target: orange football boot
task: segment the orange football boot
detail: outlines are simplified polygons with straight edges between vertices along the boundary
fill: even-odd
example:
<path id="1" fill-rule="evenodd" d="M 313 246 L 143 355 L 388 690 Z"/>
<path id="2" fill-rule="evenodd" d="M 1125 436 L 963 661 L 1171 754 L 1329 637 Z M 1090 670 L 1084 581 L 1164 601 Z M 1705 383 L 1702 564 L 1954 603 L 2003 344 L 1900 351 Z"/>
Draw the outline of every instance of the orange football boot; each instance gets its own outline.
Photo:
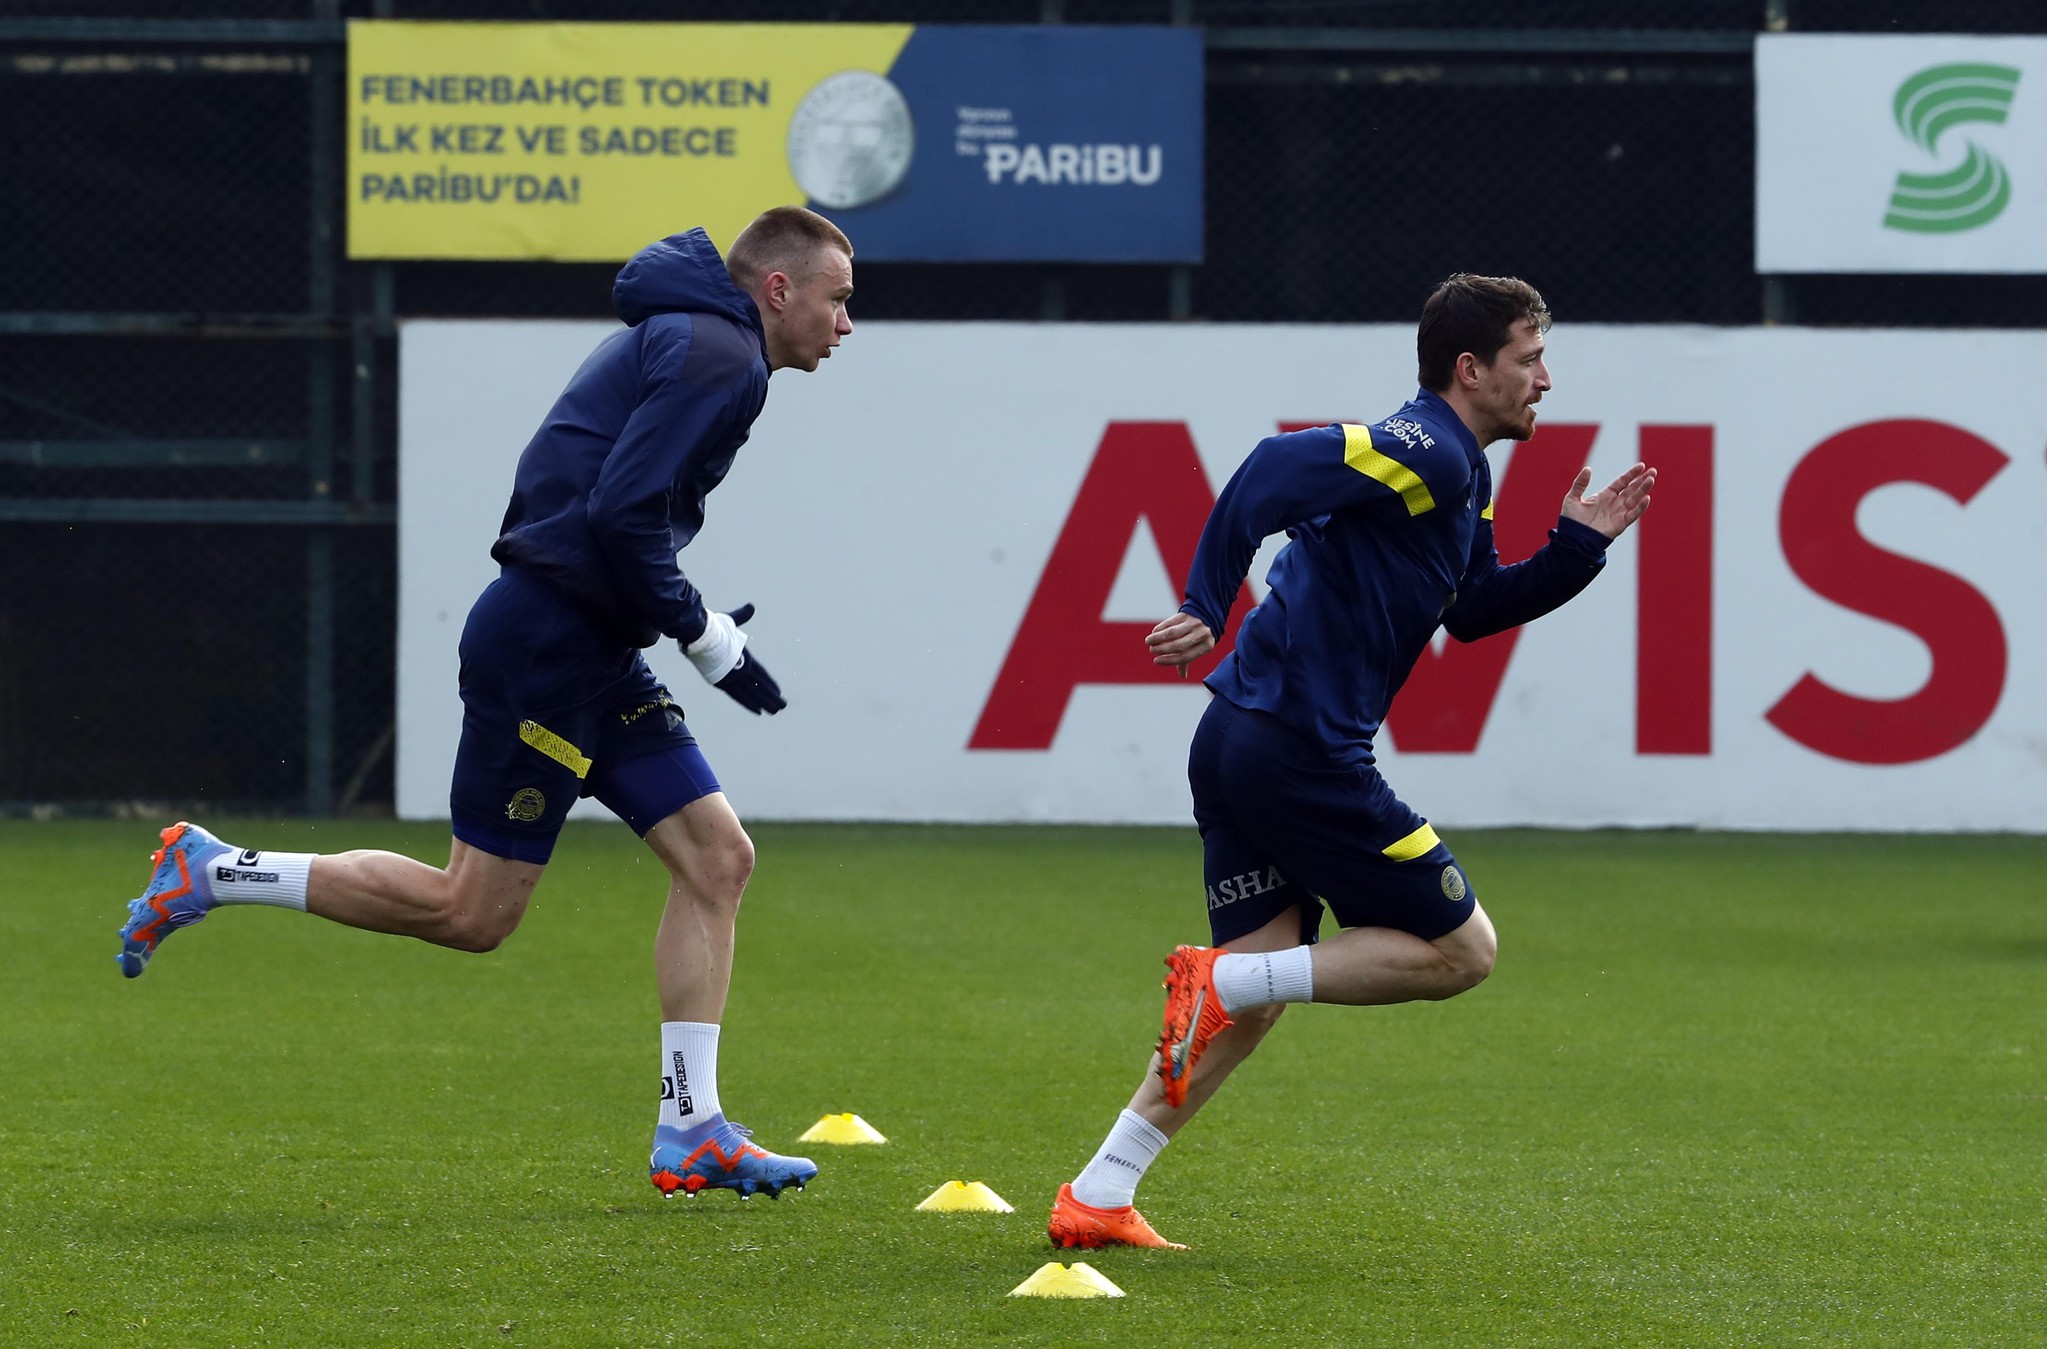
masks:
<path id="1" fill-rule="evenodd" d="M 1176 1108 L 1184 1104 L 1187 1087 L 1193 1068 L 1216 1034 L 1234 1024 L 1222 1006 L 1214 984 L 1213 971 L 1216 958 L 1228 952 L 1222 948 L 1205 948 L 1181 945 L 1166 958 L 1168 973 L 1163 983 L 1167 993 L 1162 1029 L 1157 1049 L 1160 1061 L 1158 1070 L 1168 1104 Z"/>
<path id="2" fill-rule="evenodd" d="M 1076 1200 L 1070 1183 L 1062 1185 L 1048 1221 L 1048 1234 L 1054 1245 L 1064 1248 L 1096 1249 L 1115 1245 L 1182 1250 L 1188 1247 L 1163 1239 L 1131 1204 L 1112 1209 L 1094 1207 Z"/>

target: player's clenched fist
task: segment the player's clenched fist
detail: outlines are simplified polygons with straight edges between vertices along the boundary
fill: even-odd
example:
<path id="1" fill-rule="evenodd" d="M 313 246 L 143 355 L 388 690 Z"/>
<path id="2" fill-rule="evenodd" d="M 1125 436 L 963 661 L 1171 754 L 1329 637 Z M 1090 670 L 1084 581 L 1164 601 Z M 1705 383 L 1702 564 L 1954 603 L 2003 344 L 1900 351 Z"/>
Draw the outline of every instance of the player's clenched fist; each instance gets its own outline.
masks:
<path id="1" fill-rule="evenodd" d="M 1184 677 L 1186 666 L 1209 652 L 1216 644 L 1216 636 L 1201 619 L 1184 611 L 1175 614 L 1159 623 L 1145 639 L 1155 665 L 1179 667 Z"/>

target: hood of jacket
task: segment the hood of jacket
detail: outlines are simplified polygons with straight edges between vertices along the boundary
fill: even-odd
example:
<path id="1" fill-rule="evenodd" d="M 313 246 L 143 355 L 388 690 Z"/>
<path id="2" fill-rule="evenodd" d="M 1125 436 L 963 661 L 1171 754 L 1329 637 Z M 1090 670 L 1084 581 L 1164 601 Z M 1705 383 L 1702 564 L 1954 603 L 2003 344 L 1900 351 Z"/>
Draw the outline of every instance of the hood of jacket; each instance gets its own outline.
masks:
<path id="1" fill-rule="evenodd" d="M 633 327 L 658 314 L 674 312 L 705 313 L 723 316 L 761 335 L 763 327 L 755 302 L 735 285 L 719 253 L 703 229 L 694 228 L 651 244 L 633 256 L 618 274 L 612 295 L 616 311 L 626 324 Z"/>

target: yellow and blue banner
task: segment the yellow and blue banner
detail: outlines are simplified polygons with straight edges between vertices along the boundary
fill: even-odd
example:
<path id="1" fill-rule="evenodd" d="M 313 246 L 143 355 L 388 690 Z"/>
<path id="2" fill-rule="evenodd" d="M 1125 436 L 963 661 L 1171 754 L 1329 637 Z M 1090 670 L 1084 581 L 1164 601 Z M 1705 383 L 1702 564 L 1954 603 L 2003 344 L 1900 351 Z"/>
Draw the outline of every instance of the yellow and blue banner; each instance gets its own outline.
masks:
<path id="1" fill-rule="evenodd" d="M 449 23 L 363 20 L 349 24 L 348 253 L 354 259 L 622 260 L 653 239 L 700 224 L 722 245 L 765 207 L 801 201 L 840 224 L 864 261 L 1199 262 L 1202 248 L 1202 48 L 1199 30 L 1168 27 Z"/>

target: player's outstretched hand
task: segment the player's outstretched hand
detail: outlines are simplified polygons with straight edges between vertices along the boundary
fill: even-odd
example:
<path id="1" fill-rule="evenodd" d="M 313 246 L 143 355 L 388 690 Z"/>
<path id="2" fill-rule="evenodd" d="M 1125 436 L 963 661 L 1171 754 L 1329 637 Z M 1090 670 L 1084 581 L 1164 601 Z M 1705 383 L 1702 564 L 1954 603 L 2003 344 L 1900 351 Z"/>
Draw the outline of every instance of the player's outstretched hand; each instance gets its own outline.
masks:
<path id="1" fill-rule="evenodd" d="M 1561 515 L 1597 530 L 1612 541 L 1639 519 L 1648 509 L 1657 471 L 1638 462 L 1626 470 L 1603 491 L 1588 495 L 1584 492 L 1591 480 L 1591 468 L 1581 468 L 1564 500 Z"/>
<path id="2" fill-rule="evenodd" d="M 1147 635 L 1146 642 L 1155 665 L 1177 667 L 1184 679 L 1187 666 L 1211 650 L 1216 644 L 1215 635 L 1201 619 L 1183 610 L 1162 621 Z"/>
<path id="3" fill-rule="evenodd" d="M 681 647 L 701 676 L 755 714 L 774 714 L 787 706 L 777 683 L 756 660 L 745 655 L 746 637 L 738 628 L 753 616 L 755 609 L 749 602 L 727 613 L 707 612 L 705 632 L 696 640 Z"/>
<path id="4" fill-rule="evenodd" d="M 727 674 L 714 685 L 752 713 L 773 715 L 787 706 L 778 684 L 754 656 L 742 654 L 739 663 Z"/>

